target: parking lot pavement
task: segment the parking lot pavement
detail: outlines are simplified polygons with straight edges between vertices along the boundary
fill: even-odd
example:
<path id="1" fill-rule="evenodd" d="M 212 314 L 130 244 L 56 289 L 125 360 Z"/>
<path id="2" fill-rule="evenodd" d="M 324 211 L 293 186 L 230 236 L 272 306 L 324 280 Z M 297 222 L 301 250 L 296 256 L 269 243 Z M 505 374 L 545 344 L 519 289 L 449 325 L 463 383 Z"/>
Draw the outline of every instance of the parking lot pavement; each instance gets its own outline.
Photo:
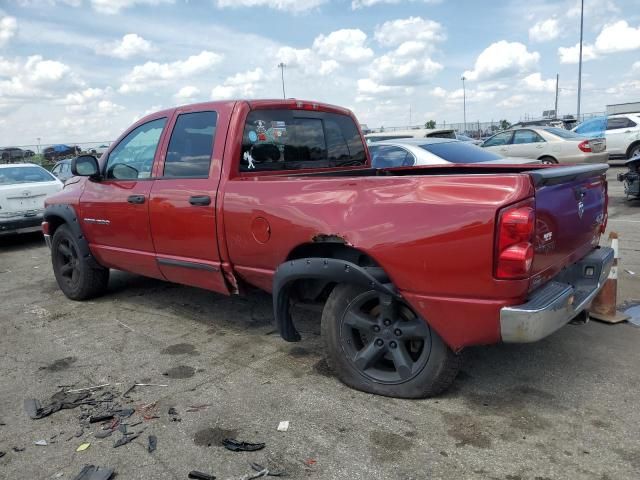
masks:
<path id="1" fill-rule="evenodd" d="M 204 291 L 115 272 L 105 297 L 81 304 L 67 300 L 56 286 L 45 245 L 38 235 L 0 240 L 0 347 L 2 354 L 0 414 L 0 479 L 71 478 L 87 463 L 114 468 L 121 479 L 184 479 L 192 469 L 213 473 L 220 479 L 238 479 L 250 472 L 249 461 L 284 467 L 290 478 L 357 479 L 493 478 L 498 479 L 640 479 L 640 348 L 640 330 L 625 323 L 613 326 L 592 322 L 584 326 L 570 325 L 537 344 L 469 348 L 466 364 L 450 392 L 438 398 L 416 401 L 383 398 L 347 389 L 332 376 L 321 356 L 318 312 L 296 311 L 304 341 L 289 345 L 273 333 L 270 296 L 259 292 L 243 298 L 227 298 Z M 130 430 L 146 429 L 138 439 L 114 450 L 114 437 L 97 439 L 95 424 L 76 437 L 81 409 L 64 410 L 42 420 L 29 420 L 22 406 L 25 398 L 47 399 L 62 385 L 88 386 L 110 383 L 118 393 L 135 381 L 169 386 L 136 388 L 131 395 L 133 407 L 156 403 L 158 416 Z M 613 168 L 610 175 L 610 229 L 620 232 L 622 259 L 619 302 L 640 299 L 640 201 L 625 202 Z M 225 435 L 267 446 L 258 452 L 231 452 L 217 445 Z M 145 444 L 150 433 L 158 437 L 157 451 L 148 454 Z M 167 414 L 168 407 L 175 407 L 182 421 L 174 422 Z M 290 420 L 288 432 L 275 431 L 281 420 Z M 75 452 L 84 441 L 92 444 L 86 451 Z M 48 446 L 34 446 L 38 439 L 47 439 Z"/>

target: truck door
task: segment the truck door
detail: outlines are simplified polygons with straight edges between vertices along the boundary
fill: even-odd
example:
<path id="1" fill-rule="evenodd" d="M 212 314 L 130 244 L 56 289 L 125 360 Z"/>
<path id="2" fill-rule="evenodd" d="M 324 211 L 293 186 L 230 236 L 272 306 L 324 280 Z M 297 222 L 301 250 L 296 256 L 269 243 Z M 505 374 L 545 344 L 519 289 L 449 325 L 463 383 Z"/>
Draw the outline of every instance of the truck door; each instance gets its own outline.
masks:
<path id="1" fill-rule="evenodd" d="M 103 179 L 99 181 L 87 180 L 81 197 L 79 221 L 93 253 L 101 264 L 109 267 L 158 278 L 163 278 L 156 263 L 149 225 L 149 195 L 153 181 L 152 176 L 152 169 L 167 118 L 162 116 L 137 126 L 127 133 L 109 153 L 103 173 Z"/>
<path id="2" fill-rule="evenodd" d="M 166 153 L 158 165 L 150 197 L 150 226 L 156 253 L 156 259 L 159 269 L 167 280 L 229 294 L 221 269 L 221 263 L 216 234 L 216 196 L 219 183 L 228 116 L 205 106 L 178 108 L 169 127 L 170 134 L 165 140 L 162 150 Z"/>

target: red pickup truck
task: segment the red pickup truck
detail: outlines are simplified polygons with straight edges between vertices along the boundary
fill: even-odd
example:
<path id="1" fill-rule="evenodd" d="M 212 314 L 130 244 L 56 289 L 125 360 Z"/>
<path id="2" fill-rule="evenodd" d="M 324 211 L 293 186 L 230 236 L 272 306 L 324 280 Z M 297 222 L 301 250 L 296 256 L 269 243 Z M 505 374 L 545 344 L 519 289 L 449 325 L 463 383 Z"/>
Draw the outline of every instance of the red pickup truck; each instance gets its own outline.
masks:
<path id="1" fill-rule="evenodd" d="M 340 107 L 298 100 L 255 100 L 205 103 L 160 111 L 135 122 L 100 159 L 82 155 L 73 161 L 74 178 L 68 181 L 63 191 L 48 199 L 43 230 L 52 252 L 53 269 L 60 288 L 69 299 L 82 300 L 106 293 L 110 268 L 232 295 L 257 287 L 273 294 L 275 323 L 285 341 L 301 340 L 289 310 L 293 302 L 324 303 L 321 328 L 329 364 L 344 383 L 367 392 L 410 399 L 438 394 L 455 380 L 463 347 L 500 342 L 532 342 L 545 337 L 583 313 L 607 277 L 614 257 L 611 249 L 597 247 L 607 219 L 606 165 L 555 167 L 524 165 L 464 165 L 371 169 L 368 151 L 353 113 Z"/>

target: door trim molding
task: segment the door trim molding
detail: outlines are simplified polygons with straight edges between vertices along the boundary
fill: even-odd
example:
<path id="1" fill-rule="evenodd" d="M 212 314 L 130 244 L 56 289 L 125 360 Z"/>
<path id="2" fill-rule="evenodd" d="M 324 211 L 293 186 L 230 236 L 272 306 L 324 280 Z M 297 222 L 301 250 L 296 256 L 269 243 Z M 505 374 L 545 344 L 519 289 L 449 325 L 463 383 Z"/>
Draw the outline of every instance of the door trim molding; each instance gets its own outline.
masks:
<path id="1" fill-rule="evenodd" d="M 203 270 L 207 271 L 218 272 L 219 268 L 209 264 L 187 261 L 180 260 L 168 258 L 162 258 L 158 257 L 156 262 L 160 265 L 188 268 L 198 270 Z"/>

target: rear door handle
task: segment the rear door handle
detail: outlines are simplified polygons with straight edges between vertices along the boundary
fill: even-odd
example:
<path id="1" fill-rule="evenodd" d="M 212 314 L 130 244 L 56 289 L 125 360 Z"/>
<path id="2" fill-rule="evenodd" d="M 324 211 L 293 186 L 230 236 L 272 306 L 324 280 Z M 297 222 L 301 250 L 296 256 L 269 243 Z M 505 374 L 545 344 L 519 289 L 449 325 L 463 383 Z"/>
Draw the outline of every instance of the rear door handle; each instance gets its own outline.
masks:
<path id="1" fill-rule="evenodd" d="M 130 195 L 127 199 L 128 203 L 135 204 L 144 204 L 145 202 L 145 196 L 143 195 Z"/>
<path id="2" fill-rule="evenodd" d="M 210 196 L 206 195 L 201 195 L 199 196 L 192 196 L 189 198 L 189 202 L 191 205 L 198 206 L 207 206 L 211 204 L 211 200 Z"/>

